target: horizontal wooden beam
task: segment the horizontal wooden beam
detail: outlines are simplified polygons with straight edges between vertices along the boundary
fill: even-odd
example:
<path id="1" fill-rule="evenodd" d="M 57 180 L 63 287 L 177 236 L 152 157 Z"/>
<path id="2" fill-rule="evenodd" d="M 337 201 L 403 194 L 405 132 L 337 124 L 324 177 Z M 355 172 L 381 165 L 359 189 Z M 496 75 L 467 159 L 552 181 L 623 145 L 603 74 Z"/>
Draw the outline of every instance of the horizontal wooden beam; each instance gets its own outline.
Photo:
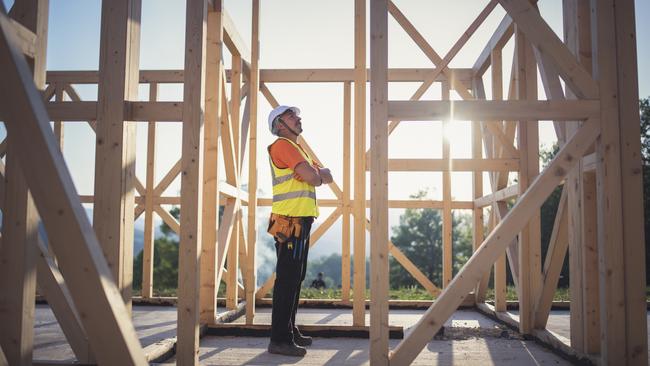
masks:
<path id="1" fill-rule="evenodd" d="M 177 102 L 173 101 L 169 102 L 162 102 L 156 101 L 154 102 L 127 102 L 127 116 L 125 116 L 125 120 L 134 121 L 140 121 L 173 122 L 179 122 L 183 120 L 182 102 Z"/>
<path id="2" fill-rule="evenodd" d="M 538 101 L 495 101 L 474 100 L 470 101 L 389 101 L 389 118 L 396 120 L 417 121 L 447 120 L 584 120 L 592 116 L 599 107 L 599 102 L 594 100 Z M 178 122 L 182 120 L 182 102 L 127 102 L 127 106 L 124 119 L 128 121 L 141 121 Z M 51 120 L 74 121 L 87 121 L 96 119 L 97 111 L 97 101 L 78 101 L 76 102 L 50 102 L 46 104 Z"/>
<path id="3" fill-rule="evenodd" d="M 388 159 L 388 166 L 390 172 L 404 171 L 430 171 L 434 172 L 439 171 L 517 171 L 519 168 L 519 159 L 452 159 L 448 160 L 442 159 Z"/>
<path id="4" fill-rule="evenodd" d="M 344 68 L 326 69 L 317 68 L 313 69 L 260 69 L 260 81 L 270 83 L 293 82 L 339 82 L 354 81 L 354 68 Z M 95 84 L 99 81 L 97 71 L 47 71 L 47 83 L 82 84 Z M 155 82 L 160 84 L 165 83 L 173 83 L 182 84 L 184 75 L 183 70 L 140 70 L 140 83 L 146 83 Z M 388 80 L 392 82 L 421 82 L 434 72 L 435 68 L 395 68 L 389 70 Z M 469 68 L 448 68 L 450 78 L 468 83 L 472 81 L 473 71 Z M 444 73 L 435 79 L 439 82 L 448 80 Z M 226 70 L 227 81 L 230 82 L 230 70 Z"/>
<path id="5" fill-rule="evenodd" d="M 389 120 L 416 121 L 461 120 L 475 121 L 498 120 L 583 120 L 596 115 L 599 109 L 599 100 L 544 101 L 509 101 L 473 100 L 471 101 L 389 101 Z"/>
<path id="6" fill-rule="evenodd" d="M 443 201 L 431 200 L 388 200 L 389 208 L 400 209 L 400 208 L 423 209 L 443 209 Z M 318 199 L 318 207 L 342 207 L 344 206 L 341 200 L 331 199 Z M 451 209 L 473 209 L 475 204 L 471 201 L 451 201 Z M 258 206 L 272 206 L 272 198 L 258 198 Z M 370 201 L 366 200 L 366 207 L 370 207 Z M 350 207 L 353 207 L 354 201 L 350 200 Z"/>
<path id="7" fill-rule="evenodd" d="M 293 70 L 261 70 L 261 80 L 266 83 L 279 82 L 339 82 L 354 81 L 354 69 L 297 69 Z M 388 82 L 421 82 L 434 72 L 435 68 L 397 68 L 388 70 Z M 449 69 L 450 78 L 464 82 L 471 83 L 472 69 L 453 69 Z M 436 78 L 436 83 L 449 80 L 444 74 L 439 74 Z M 369 68 L 365 74 L 369 76 Z"/>
<path id="8" fill-rule="evenodd" d="M 519 194 L 519 184 L 514 184 L 498 191 L 488 194 L 482 197 L 478 198 L 474 200 L 474 204 L 475 208 L 479 208 L 484 207 L 490 205 L 495 202 L 499 201 L 503 201 L 516 196 Z"/>
<path id="9" fill-rule="evenodd" d="M 151 121 L 164 122 L 178 122 L 182 121 L 182 102 L 131 102 L 125 101 L 126 106 L 124 120 L 126 121 L 147 122 Z M 84 122 L 96 120 L 97 116 L 97 101 L 77 101 L 75 102 L 50 102 L 46 103 L 48 114 L 52 120 L 71 122 Z"/>
<path id="10" fill-rule="evenodd" d="M 180 196 L 156 196 L 153 200 L 154 205 L 180 205 Z M 94 203 L 94 196 L 90 195 L 80 195 L 79 198 L 82 203 Z M 145 201 L 145 196 L 134 196 L 134 202 L 139 205 L 144 205 Z"/>

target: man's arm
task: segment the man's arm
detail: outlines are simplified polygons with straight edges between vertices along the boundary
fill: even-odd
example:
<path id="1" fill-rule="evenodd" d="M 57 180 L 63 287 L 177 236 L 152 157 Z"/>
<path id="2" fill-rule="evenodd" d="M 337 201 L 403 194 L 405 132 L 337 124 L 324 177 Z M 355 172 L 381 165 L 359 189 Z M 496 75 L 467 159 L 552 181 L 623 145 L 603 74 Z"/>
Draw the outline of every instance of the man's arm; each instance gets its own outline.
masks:
<path id="1" fill-rule="evenodd" d="M 325 183 L 325 179 L 322 179 L 320 174 L 318 170 L 311 165 L 306 161 L 298 163 L 295 167 L 294 171 L 297 176 L 301 180 L 314 186 L 319 186 L 324 183 Z"/>

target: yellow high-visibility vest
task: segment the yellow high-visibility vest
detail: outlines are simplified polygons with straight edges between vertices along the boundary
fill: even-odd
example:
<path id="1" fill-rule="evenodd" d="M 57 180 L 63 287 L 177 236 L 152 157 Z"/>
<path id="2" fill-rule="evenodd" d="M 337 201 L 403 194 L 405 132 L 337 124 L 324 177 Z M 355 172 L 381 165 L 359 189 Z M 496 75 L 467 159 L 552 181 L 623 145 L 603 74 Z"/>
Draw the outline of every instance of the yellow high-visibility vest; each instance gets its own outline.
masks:
<path id="1" fill-rule="evenodd" d="M 268 148 L 272 175 L 273 190 L 272 213 L 288 216 L 297 217 L 317 217 L 319 214 L 316 198 L 315 187 L 306 182 L 302 182 L 294 178 L 294 170 L 290 168 L 279 168 L 274 164 L 270 154 L 271 144 Z M 301 154 L 310 165 L 313 165 L 313 160 L 302 148 L 289 139 L 280 137 L 277 139 L 284 139 L 293 145 Z"/>

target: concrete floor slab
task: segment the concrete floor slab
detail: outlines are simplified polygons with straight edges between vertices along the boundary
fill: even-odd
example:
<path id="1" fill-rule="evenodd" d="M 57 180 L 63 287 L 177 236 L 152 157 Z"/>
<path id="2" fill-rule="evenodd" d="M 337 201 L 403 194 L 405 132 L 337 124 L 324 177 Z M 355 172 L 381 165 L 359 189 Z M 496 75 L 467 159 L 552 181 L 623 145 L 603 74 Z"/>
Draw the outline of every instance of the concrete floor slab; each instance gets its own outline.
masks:
<path id="1" fill-rule="evenodd" d="M 534 341 L 525 341 L 515 333 L 507 330 L 501 325 L 473 310 L 459 310 L 445 323 L 448 328 L 442 338 L 429 343 L 415 361 L 413 365 L 450 365 L 454 364 L 509 365 L 539 364 L 566 365 L 570 363 Z M 314 344 L 309 350 L 308 357 L 299 359 L 269 354 L 266 350 L 269 338 L 239 337 L 219 337 L 209 336 L 201 339 L 200 354 L 201 365 L 281 365 L 285 364 L 308 365 L 368 365 L 368 340 L 353 338 L 316 338 Z M 50 308 L 46 305 L 37 305 L 36 311 L 34 359 L 73 362 L 74 356 Z M 176 308 L 159 306 L 134 306 L 133 318 L 136 331 L 143 347 L 174 336 L 176 332 Z M 298 314 L 298 323 L 303 324 L 352 324 L 351 309 L 301 309 Z M 391 310 L 389 321 L 391 325 L 404 326 L 406 334 L 422 315 L 423 310 Z M 259 308 L 257 312 L 256 323 L 270 323 L 271 308 Z M 396 347 L 400 340 L 390 340 L 390 348 Z M 164 364 L 176 363 L 174 357 Z"/>

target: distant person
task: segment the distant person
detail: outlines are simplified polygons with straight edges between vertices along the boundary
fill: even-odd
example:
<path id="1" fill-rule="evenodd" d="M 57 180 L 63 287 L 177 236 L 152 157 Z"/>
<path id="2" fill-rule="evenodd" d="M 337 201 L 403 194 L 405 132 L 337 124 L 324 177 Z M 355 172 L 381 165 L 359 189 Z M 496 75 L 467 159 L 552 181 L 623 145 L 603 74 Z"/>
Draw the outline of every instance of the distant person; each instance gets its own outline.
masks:
<path id="1" fill-rule="evenodd" d="M 325 289 L 326 287 L 326 285 L 323 279 L 323 272 L 319 272 L 316 279 L 313 280 L 310 286 L 311 288 L 320 289 Z"/>
<path id="2" fill-rule="evenodd" d="M 295 323 L 300 291 L 306 272 L 311 226 L 318 214 L 315 187 L 332 182 L 333 180 L 329 169 L 318 166 L 313 159 L 298 143 L 298 136 L 303 132 L 299 108 L 287 106 L 279 106 L 272 110 L 268 118 L 270 132 L 279 137 L 268 148 L 272 176 L 273 192 L 272 210 L 269 222 L 268 232 L 274 236 L 277 260 L 273 297 L 271 338 L 268 348 L 269 353 L 302 357 L 307 353 L 304 347 L 312 344 L 312 338 L 301 334 Z"/>

